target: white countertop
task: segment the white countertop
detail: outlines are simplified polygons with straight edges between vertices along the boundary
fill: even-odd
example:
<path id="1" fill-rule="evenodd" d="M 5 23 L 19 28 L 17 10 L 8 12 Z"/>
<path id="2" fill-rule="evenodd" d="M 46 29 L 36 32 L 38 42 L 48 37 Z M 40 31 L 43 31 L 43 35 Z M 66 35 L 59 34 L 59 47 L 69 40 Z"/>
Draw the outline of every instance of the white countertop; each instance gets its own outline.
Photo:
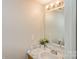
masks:
<path id="1" fill-rule="evenodd" d="M 48 48 L 38 48 L 27 51 L 29 52 L 27 53 L 35 59 L 62 59 L 63 56 L 64 58 L 64 53 L 63 52 L 64 50 L 63 49 L 56 46 L 54 47 L 53 45 L 52 48 L 50 45 Z M 51 52 L 52 50 L 57 52 L 57 55 Z M 50 46 L 51 48 L 50 50 Z"/>

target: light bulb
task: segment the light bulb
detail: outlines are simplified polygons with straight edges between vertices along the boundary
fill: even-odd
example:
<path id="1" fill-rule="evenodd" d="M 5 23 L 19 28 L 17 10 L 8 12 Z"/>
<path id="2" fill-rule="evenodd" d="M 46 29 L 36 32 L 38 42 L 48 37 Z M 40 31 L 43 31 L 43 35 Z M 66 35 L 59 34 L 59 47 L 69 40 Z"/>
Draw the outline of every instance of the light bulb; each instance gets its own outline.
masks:
<path id="1" fill-rule="evenodd" d="M 49 5 L 48 5 L 44 8 L 48 10 L 49 9 Z"/>
<path id="2" fill-rule="evenodd" d="M 57 1 L 56 4 L 59 4 L 59 1 Z"/>
<path id="3" fill-rule="evenodd" d="M 50 4 L 50 5 L 52 8 L 54 4 Z"/>

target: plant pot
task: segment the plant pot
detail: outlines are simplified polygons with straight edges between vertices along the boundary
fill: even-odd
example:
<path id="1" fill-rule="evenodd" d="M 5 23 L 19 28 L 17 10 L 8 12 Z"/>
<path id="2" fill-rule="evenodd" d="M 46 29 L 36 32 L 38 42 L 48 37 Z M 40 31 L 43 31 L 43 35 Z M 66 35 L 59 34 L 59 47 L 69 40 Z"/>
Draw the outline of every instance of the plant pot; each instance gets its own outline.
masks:
<path id="1" fill-rule="evenodd" d="M 41 45 L 41 48 L 46 48 L 48 46 L 46 45 Z"/>

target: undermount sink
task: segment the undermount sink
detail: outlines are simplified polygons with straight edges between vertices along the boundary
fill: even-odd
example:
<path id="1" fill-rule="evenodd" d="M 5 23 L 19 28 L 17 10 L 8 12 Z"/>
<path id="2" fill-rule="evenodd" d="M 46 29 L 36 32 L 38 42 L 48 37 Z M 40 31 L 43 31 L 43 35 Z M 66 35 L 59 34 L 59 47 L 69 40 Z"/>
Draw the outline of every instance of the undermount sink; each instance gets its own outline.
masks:
<path id="1" fill-rule="evenodd" d="M 49 52 L 43 52 L 40 54 L 39 55 L 38 59 L 62 59 L 62 56 L 59 54 L 55 55 L 57 54 L 53 54 Z"/>

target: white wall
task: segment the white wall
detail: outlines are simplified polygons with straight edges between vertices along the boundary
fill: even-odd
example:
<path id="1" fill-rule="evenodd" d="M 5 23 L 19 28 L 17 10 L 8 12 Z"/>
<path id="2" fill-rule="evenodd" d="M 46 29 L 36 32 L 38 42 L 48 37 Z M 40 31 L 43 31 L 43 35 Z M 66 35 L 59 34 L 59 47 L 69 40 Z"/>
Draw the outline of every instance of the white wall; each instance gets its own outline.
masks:
<path id="1" fill-rule="evenodd" d="M 43 8 L 39 5 L 33 0 L 3 0 L 3 24 L 2 22 L 3 28 L 2 27 L 3 31 L 3 35 L 2 33 L 3 37 L 3 59 L 24 59 L 25 55 L 25 50 L 30 47 L 34 39 L 36 41 L 41 37 L 42 33 L 42 10 L 39 9 Z"/>

